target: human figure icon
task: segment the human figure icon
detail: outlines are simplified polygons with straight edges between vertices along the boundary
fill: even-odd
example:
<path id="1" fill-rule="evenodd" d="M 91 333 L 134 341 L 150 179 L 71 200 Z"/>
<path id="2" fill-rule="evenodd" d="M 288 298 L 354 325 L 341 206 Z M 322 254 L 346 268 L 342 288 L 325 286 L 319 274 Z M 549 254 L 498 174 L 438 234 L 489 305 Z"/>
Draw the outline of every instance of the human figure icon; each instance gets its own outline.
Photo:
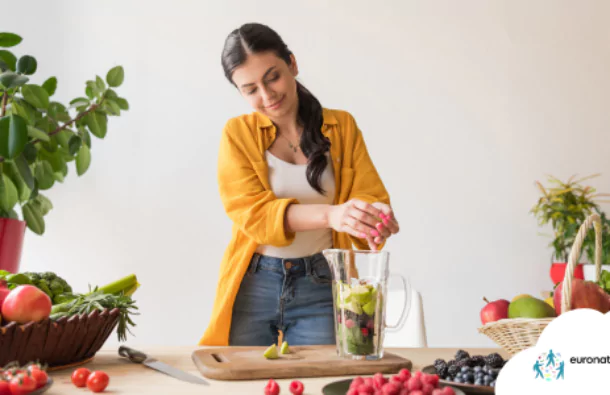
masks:
<path id="1" fill-rule="evenodd" d="M 541 370 L 542 365 L 539 360 L 537 360 L 533 368 L 533 369 L 536 373 L 536 378 L 541 377 L 539 378 L 544 378 L 543 374 Z"/>
<path id="2" fill-rule="evenodd" d="M 559 380 L 559 378 L 564 379 L 564 361 L 561 361 L 558 369 L 558 373 L 556 377 L 557 380 Z"/>
<path id="3" fill-rule="evenodd" d="M 547 365 L 545 366 L 554 366 L 555 362 L 555 355 L 552 350 L 550 350 L 547 356 Z"/>

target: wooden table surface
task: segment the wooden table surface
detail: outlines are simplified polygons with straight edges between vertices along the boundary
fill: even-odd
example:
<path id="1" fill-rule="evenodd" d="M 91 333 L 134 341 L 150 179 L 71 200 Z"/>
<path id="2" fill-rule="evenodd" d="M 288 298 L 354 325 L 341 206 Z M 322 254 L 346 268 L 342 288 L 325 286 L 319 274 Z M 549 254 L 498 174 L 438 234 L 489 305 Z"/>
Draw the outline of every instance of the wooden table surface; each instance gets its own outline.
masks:
<path id="1" fill-rule="evenodd" d="M 95 357 L 93 361 L 82 366 L 92 370 L 104 370 L 110 377 L 110 384 L 104 393 L 113 394 L 145 394 L 149 395 L 160 394 L 216 394 L 220 395 L 247 394 L 263 394 L 263 389 L 267 380 L 237 381 L 222 381 L 208 380 L 211 386 L 205 386 L 183 382 L 144 366 L 132 363 L 119 356 L 116 347 L 104 347 Z M 198 375 L 201 375 L 191 360 L 191 353 L 198 347 L 163 347 L 155 346 L 150 348 L 140 347 L 136 348 L 163 362 L 185 371 Z M 410 359 L 413 363 L 415 371 L 433 363 L 436 358 L 453 359 L 457 348 L 402 348 L 386 350 Z M 70 376 L 74 368 L 63 370 L 51 371 L 50 375 L 54 381 L 53 387 L 44 394 L 51 395 L 64 395 L 92 393 L 86 389 L 78 388 L 71 383 Z M 323 378 L 307 378 L 301 379 L 305 387 L 305 394 L 322 394 L 322 389 L 326 384 L 349 377 L 325 377 Z M 487 355 L 493 352 L 497 352 L 504 357 L 508 356 L 498 348 L 463 348 L 472 355 Z M 277 380 L 281 388 L 281 394 L 289 394 L 288 387 L 291 380 Z"/>

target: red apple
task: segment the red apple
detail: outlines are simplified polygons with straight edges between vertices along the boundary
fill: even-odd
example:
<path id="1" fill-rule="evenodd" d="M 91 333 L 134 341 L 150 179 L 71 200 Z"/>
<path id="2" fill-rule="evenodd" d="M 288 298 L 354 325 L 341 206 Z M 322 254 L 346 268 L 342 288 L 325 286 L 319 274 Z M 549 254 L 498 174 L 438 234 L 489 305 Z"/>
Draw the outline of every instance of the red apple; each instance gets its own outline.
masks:
<path id="1" fill-rule="evenodd" d="M 572 286 L 571 310 L 583 308 L 588 308 L 596 310 L 604 314 L 610 311 L 610 300 L 604 290 L 595 283 L 595 282 L 578 279 L 572 279 Z M 557 315 L 561 315 L 561 302 L 563 286 L 563 280 L 557 286 L 554 292 L 553 301 Z"/>
<path id="2" fill-rule="evenodd" d="M 10 292 L 10 291 L 6 285 L 6 281 L 0 281 L 0 311 L 5 298 Z"/>
<path id="3" fill-rule="evenodd" d="M 8 321 L 13 321 L 22 324 L 32 321 L 39 321 L 49 316 L 51 311 L 52 305 L 50 297 L 40 289 L 32 285 L 21 285 L 11 290 L 4 301 L 1 312 L 4 319 Z"/>
<path id="4" fill-rule="evenodd" d="M 482 309 L 480 313 L 481 322 L 484 325 L 489 322 L 494 322 L 503 319 L 508 318 L 508 308 L 510 303 L 508 300 L 502 299 L 497 300 L 490 302 L 485 298 L 482 299 L 487 303 Z"/>

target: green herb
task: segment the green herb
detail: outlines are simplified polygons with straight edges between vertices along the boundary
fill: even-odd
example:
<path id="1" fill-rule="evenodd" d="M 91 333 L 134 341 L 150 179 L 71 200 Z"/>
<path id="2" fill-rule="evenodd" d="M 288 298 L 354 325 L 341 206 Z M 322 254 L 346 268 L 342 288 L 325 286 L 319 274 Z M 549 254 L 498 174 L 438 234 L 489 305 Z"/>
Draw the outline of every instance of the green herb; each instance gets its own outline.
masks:
<path id="1" fill-rule="evenodd" d="M 104 292 L 96 287 L 93 291 L 85 295 L 76 295 L 76 298 L 68 302 L 53 306 L 50 318 L 54 320 L 74 315 L 88 314 L 96 310 L 102 311 L 106 309 L 111 310 L 115 308 L 119 308 L 119 321 L 117 329 L 117 333 L 119 341 L 126 341 L 127 332 L 131 333 L 129 326 L 136 326 L 130 316 L 140 314 L 133 310 L 138 310 L 134 300 L 129 296 L 125 295 L 121 292 L 120 294 L 108 294 Z"/>
<path id="2" fill-rule="evenodd" d="M 602 270 L 600 277 L 600 280 L 596 283 L 608 294 L 610 294 L 610 272 L 606 271 L 607 270 Z"/>

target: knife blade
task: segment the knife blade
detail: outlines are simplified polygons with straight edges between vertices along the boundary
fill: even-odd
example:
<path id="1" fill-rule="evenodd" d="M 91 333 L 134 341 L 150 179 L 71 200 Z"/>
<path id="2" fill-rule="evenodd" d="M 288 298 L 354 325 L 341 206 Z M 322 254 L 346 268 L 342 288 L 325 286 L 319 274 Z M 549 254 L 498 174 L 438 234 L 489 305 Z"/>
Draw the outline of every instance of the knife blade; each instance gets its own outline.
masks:
<path id="1" fill-rule="evenodd" d="M 150 357 L 144 353 L 125 346 L 119 346 L 119 355 L 127 358 L 132 362 L 142 364 L 150 368 L 180 380 L 196 384 L 209 385 L 209 382 L 202 378 L 174 367 Z"/>

